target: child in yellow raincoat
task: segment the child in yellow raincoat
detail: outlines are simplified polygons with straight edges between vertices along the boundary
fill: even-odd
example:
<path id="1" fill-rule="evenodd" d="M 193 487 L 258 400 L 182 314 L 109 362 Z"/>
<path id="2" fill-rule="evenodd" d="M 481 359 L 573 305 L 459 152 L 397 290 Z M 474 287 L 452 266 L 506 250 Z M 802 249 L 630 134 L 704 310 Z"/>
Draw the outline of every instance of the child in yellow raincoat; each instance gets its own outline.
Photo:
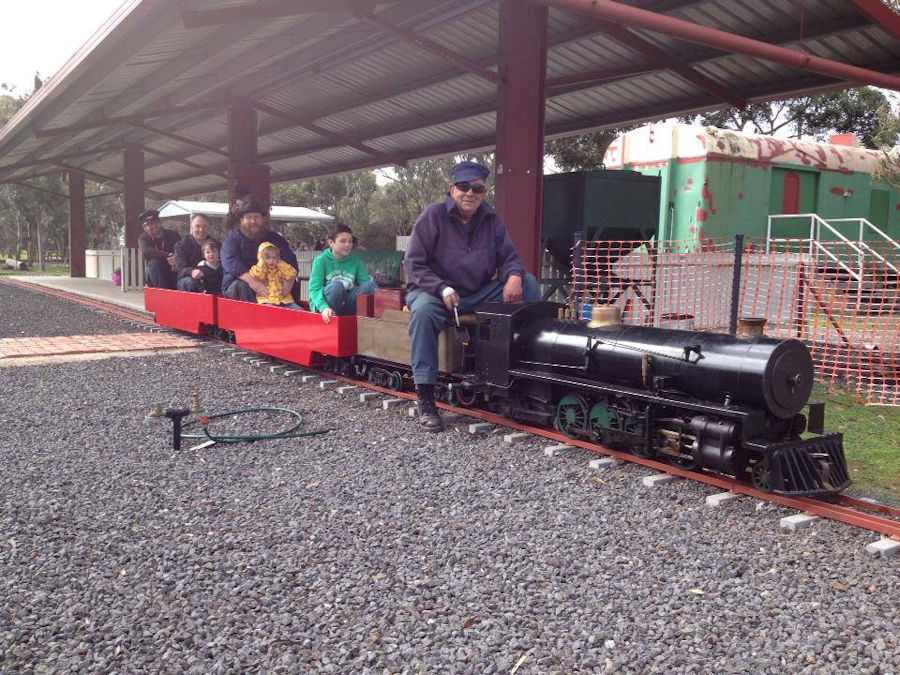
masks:
<path id="1" fill-rule="evenodd" d="M 258 249 L 258 263 L 249 269 L 249 274 L 253 277 L 266 283 L 267 289 L 267 296 L 257 295 L 257 303 L 301 310 L 301 306 L 294 301 L 291 292 L 295 280 L 297 276 L 297 270 L 289 264 L 282 261 L 278 247 L 269 242 L 262 242 Z"/>

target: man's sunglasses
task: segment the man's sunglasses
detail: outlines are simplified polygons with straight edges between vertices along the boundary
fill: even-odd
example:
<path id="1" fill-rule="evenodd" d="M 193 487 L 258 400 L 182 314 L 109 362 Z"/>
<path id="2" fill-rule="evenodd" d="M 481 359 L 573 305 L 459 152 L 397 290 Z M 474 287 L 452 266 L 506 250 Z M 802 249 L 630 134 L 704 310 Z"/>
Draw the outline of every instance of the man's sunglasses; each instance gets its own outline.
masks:
<path id="1" fill-rule="evenodd" d="M 457 189 L 464 193 L 471 191 L 478 195 L 486 193 L 488 187 L 484 184 L 476 183 L 472 183 L 468 181 L 462 181 L 460 182 L 455 182 L 454 185 Z"/>

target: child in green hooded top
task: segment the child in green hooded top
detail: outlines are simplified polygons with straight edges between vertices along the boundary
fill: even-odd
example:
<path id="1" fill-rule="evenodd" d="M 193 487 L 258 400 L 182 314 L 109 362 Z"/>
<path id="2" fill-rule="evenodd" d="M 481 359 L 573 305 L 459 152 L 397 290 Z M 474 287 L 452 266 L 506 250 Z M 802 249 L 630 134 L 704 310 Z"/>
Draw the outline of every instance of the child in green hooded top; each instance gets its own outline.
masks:
<path id="1" fill-rule="evenodd" d="M 327 247 L 313 262 L 309 282 L 310 310 L 322 313 L 324 323 L 329 323 L 333 315 L 343 316 L 356 314 L 356 295 L 373 293 L 377 286 L 370 276 L 361 260 L 352 254 L 353 237 L 351 228 L 344 223 L 334 222 L 328 226 Z"/>

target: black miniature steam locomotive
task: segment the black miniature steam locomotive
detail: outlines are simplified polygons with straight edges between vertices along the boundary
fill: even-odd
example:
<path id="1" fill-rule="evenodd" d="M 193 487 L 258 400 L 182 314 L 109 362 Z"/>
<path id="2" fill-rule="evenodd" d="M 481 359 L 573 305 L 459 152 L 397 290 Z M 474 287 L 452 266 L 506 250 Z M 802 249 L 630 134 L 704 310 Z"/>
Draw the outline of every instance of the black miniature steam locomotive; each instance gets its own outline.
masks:
<path id="1" fill-rule="evenodd" d="M 707 469 L 749 479 L 760 489 L 790 496 L 820 496 L 838 493 L 850 484 L 841 434 L 824 432 L 824 403 L 812 403 L 804 416 L 813 385 L 813 364 L 808 348 L 799 341 L 620 325 L 591 327 L 583 321 L 558 318 L 558 305 L 551 303 L 514 304 L 486 303 L 480 306 L 473 325 L 469 327 L 463 356 L 443 378 L 456 403 L 481 406 L 521 421 L 559 429 L 565 434 L 645 457 L 658 457 L 684 469 Z M 377 351 L 351 358 L 356 373 L 391 373 L 394 389 L 403 373 L 387 369 L 392 362 L 377 358 Z M 396 350 L 396 337 L 389 341 Z"/>

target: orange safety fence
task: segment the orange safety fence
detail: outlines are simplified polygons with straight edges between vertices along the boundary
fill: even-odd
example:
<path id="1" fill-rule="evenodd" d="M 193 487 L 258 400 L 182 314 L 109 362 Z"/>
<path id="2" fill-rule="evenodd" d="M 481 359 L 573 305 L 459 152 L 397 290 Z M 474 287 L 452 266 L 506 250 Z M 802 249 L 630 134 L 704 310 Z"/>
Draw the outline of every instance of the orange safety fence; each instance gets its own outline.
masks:
<path id="1" fill-rule="evenodd" d="M 737 252 L 736 239 L 648 241 L 581 241 L 574 247 L 569 302 L 577 304 L 581 317 L 587 318 L 591 304 L 613 303 L 622 309 L 623 323 L 729 333 L 736 317 L 765 317 L 767 336 L 799 339 L 810 347 L 818 380 L 853 391 L 867 404 L 900 405 L 900 247 L 890 241 L 773 240 L 741 238 L 741 249 Z"/>

